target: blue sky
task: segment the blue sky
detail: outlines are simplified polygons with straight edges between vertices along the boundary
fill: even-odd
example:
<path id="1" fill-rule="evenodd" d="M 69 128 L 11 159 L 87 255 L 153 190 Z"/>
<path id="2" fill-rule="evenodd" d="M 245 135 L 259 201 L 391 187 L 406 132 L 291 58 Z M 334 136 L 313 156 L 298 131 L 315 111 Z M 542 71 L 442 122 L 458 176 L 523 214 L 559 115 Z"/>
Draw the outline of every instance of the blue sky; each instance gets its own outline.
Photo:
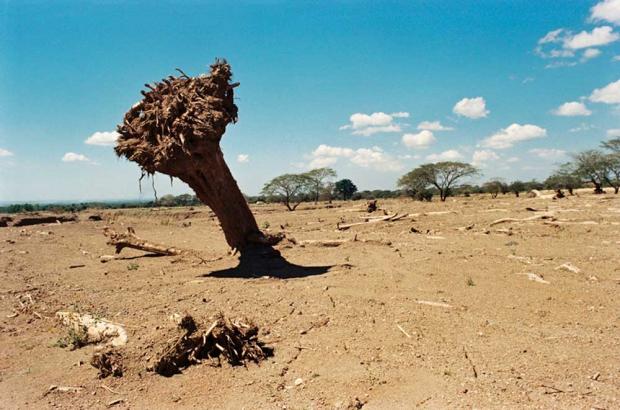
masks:
<path id="1" fill-rule="evenodd" d="M 240 122 L 230 127 L 221 142 L 226 158 L 244 193 L 257 194 L 266 180 L 286 172 L 300 172 L 314 166 L 329 165 L 363 189 L 394 188 L 397 177 L 423 163 L 447 158 L 477 163 L 485 178 L 544 179 L 557 163 L 567 160 L 566 154 L 595 146 L 620 131 L 620 0 L 588 1 L 428 1 L 248 1 L 244 2 L 28 1 L 4 1 L 0 14 L 0 201 L 152 198 L 149 186 L 139 193 L 137 165 L 115 157 L 111 145 L 92 145 L 87 140 L 113 144 L 113 131 L 127 109 L 139 99 L 143 85 L 173 73 L 176 66 L 193 75 L 205 72 L 215 57 L 227 57 L 241 86 L 236 89 Z M 189 192 L 183 184 L 157 175 L 158 194 Z"/>

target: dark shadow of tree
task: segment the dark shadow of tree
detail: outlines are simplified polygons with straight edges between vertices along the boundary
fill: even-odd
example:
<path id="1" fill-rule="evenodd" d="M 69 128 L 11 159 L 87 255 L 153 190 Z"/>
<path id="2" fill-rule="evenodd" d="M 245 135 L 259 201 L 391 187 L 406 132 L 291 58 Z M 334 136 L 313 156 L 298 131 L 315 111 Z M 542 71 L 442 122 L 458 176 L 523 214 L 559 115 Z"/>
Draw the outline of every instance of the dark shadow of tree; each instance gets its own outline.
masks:
<path id="1" fill-rule="evenodd" d="M 320 275 L 329 271 L 334 266 L 306 266 L 296 265 L 289 262 L 276 251 L 270 248 L 266 249 L 245 250 L 240 256 L 239 263 L 236 267 L 228 268 L 207 273 L 200 275 L 204 277 L 229 278 L 259 278 L 264 276 L 268 276 L 273 278 L 286 279 L 299 278 Z"/>

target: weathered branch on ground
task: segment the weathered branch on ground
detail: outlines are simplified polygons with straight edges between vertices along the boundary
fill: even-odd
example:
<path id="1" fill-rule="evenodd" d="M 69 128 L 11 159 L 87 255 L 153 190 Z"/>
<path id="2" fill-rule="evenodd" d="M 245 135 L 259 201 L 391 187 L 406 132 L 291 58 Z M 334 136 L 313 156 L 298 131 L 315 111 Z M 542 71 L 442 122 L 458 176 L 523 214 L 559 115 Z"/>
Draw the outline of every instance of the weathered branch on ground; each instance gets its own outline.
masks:
<path id="1" fill-rule="evenodd" d="M 394 213 L 386 216 L 381 217 L 377 218 L 370 218 L 364 222 L 356 222 L 347 224 L 343 224 L 337 223 L 337 230 L 346 230 L 350 228 L 355 226 L 364 225 L 381 222 L 390 222 L 397 221 L 404 218 L 410 214 L 402 214 Z"/>
<path id="2" fill-rule="evenodd" d="M 498 219 L 492 222 L 491 222 L 489 226 L 493 226 L 498 224 L 515 222 L 516 223 L 523 222 L 527 222 L 535 220 L 546 219 L 555 220 L 554 215 L 550 213 L 546 213 L 546 214 L 537 215 L 530 217 L 524 218 L 518 219 L 520 218 L 504 218 Z"/>
<path id="3" fill-rule="evenodd" d="M 168 246 L 161 244 L 155 243 L 142 239 L 135 235 L 135 230 L 131 227 L 127 227 L 127 233 L 118 233 L 107 227 L 104 230 L 104 235 L 109 238 L 107 244 L 116 247 L 115 253 L 118 254 L 125 248 L 129 248 L 162 255 L 174 256 L 178 256 L 191 253 L 191 251 Z"/>

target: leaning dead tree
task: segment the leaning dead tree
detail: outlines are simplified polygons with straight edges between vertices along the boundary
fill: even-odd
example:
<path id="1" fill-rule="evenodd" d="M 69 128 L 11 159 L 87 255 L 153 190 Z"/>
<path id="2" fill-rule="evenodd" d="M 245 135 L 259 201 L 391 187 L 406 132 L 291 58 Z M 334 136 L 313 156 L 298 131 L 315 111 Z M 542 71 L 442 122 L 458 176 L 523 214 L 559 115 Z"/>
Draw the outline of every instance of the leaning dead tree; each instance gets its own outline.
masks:
<path id="1" fill-rule="evenodd" d="M 234 88 L 240 84 L 231 82 L 232 74 L 230 65 L 224 60 L 217 59 L 210 69 L 210 74 L 191 78 L 177 68 L 181 75 L 177 77 L 171 76 L 153 84 L 144 84 L 149 89 L 141 92 L 144 98 L 130 109 L 117 129 L 119 136 L 115 150 L 117 154 L 137 163 L 145 174 L 161 173 L 178 178 L 188 184 L 196 193 L 199 199 L 213 210 L 219 220 L 228 244 L 234 249 L 242 251 L 252 245 L 272 245 L 278 239 L 263 234 L 259 229 L 255 220 L 225 161 L 219 144 L 228 124 L 236 122 L 238 109 L 234 102 Z"/>

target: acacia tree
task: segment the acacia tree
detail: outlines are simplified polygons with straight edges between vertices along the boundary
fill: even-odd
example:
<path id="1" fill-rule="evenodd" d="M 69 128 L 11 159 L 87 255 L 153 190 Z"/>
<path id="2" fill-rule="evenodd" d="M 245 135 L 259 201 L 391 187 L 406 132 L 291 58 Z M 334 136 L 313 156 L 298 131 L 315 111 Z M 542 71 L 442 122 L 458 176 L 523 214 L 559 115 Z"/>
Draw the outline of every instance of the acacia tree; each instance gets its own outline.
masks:
<path id="1" fill-rule="evenodd" d="M 601 147 L 615 153 L 620 153 L 620 137 L 619 137 L 604 141 L 601 143 Z"/>
<path id="2" fill-rule="evenodd" d="M 492 195 L 490 196 L 494 199 L 495 199 L 501 191 L 502 194 L 504 190 L 506 185 L 504 182 L 499 179 L 496 178 L 486 182 L 483 185 L 483 190 L 488 193 Z"/>
<path id="3" fill-rule="evenodd" d="M 406 174 L 399 179 L 399 183 L 408 184 L 416 184 L 421 187 L 427 188 L 429 186 L 433 186 L 439 191 L 441 202 L 445 201 L 451 190 L 460 179 L 478 174 L 478 171 L 474 166 L 466 163 L 449 161 L 445 162 L 431 163 L 422 165 Z"/>
<path id="4" fill-rule="evenodd" d="M 344 200 L 351 199 L 354 193 L 358 191 L 358 189 L 354 183 L 349 179 L 343 179 L 336 182 L 334 186 L 334 192 Z"/>
<path id="5" fill-rule="evenodd" d="M 320 195 L 324 189 L 330 178 L 336 178 L 337 172 L 331 168 L 325 167 L 311 170 L 305 174 L 309 180 L 314 198 L 315 203 L 317 203 Z"/>
<path id="6" fill-rule="evenodd" d="M 520 193 L 524 191 L 526 186 L 524 182 L 517 180 L 518 181 L 513 181 L 508 187 L 511 192 L 515 194 L 516 197 L 519 197 Z"/>
<path id="7" fill-rule="evenodd" d="M 594 194 L 600 194 L 604 193 L 602 186 L 604 182 L 606 182 L 608 170 L 605 155 L 598 150 L 588 150 L 573 155 L 575 162 L 575 174 L 582 179 L 591 182 L 594 186 Z"/>
<path id="8" fill-rule="evenodd" d="M 620 187 L 620 137 L 603 142 L 601 146 L 606 149 L 612 152 L 605 156 L 605 165 L 608 171 L 605 178 L 607 183 L 614 188 L 614 193 L 618 194 Z"/>
<path id="9" fill-rule="evenodd" d="M 232 73 L 228 62 L 218 59 L 210 68 L 210 74 L 191 78 L 181 71 L 179 77 L 170 76 L 160 82 L 145 85 L 149 90 L 141 92 L 144 97 L 125 114 L 123 122 L 117 127 L 119 135 L 115 149 L 117 154 L 137 163 L 145 174 L 161 173 L 181 179 L 195 191 L 199 199 L 213 210 L 219 220 L 229 247 L 242 251 L 254 243 L 265 247 L 274 242 L 272 238 L 265 235 L 260 231 L 247 203 L 225 161 L 219 144 L 228 124 L 236 122 L 238 109 L 234 102 L 234 89 L 239 83 L 231 83 Z"/>
<path id="10" fill-rule="evenodd" d="M 308 194 L 312 185 L 312 182 L 307 174 L 284 174 L 273 179 L 265 184 L 261 193 L 266 196 L 273 199 L 276 198 L 281 200 L 285 205 L 289 211 L 294 211 Z"/>
<path id="11" fill-rule="evenodd" d="M 564 163 L 552 174 L 546 179 L 544 184 L 547 188 L 555 190 L 560 189 L 566 189 L 570 195 L 574 195 L 574 189 L 578 188 L 582 185 L 581 180 L 576 173 L 574 164 L 570 163 Z"/>

